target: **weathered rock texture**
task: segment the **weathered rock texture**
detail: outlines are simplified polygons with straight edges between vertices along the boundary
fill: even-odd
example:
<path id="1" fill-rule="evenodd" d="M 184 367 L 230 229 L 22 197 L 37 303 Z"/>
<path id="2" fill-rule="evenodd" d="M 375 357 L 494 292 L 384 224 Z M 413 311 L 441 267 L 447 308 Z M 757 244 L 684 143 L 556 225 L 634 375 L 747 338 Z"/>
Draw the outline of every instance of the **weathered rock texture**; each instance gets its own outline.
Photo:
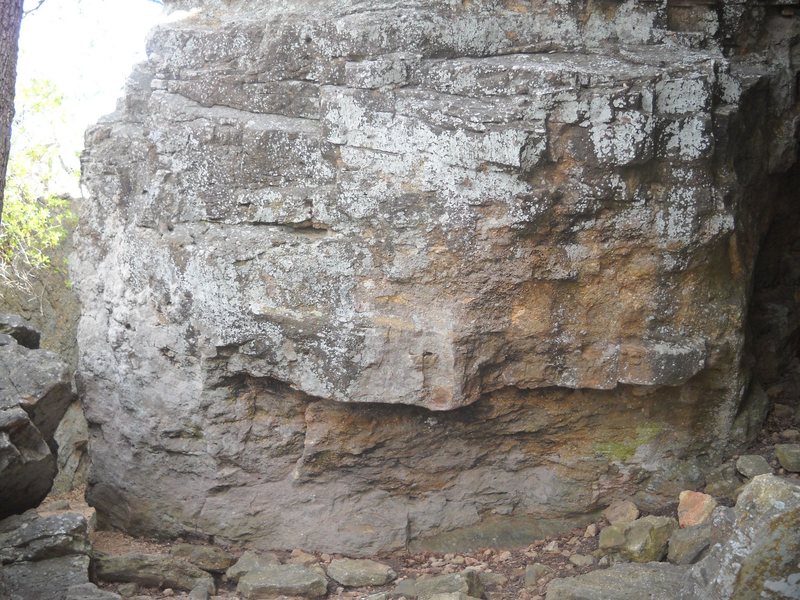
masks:
<path id="1" fill-rule="evenodd" d="M 91 193 L 81 212 L 73 274 L 85 310 L 79 327 L 80 369 L 91 433 L 92 470 L 89 497 L 107 523 L 139 533 L 206 535 L 270 546 L 367 553 L 429 538 L 434 545 L 463 528 L 499 543 L 522 522 L 598 510 L 616 496 L 633 496 L 643 509 L 703 483 L 699 467 L 752 433 L 764 411 L 744 366 L 744 328 L 755 256 L 775 204 L 766 180 L 788 170 L 796 159 L 797 21 L 769 3 L 731 2 L 477 0 L 470 2 L 324 0 L 265 2 L 184 2 L 198 10 L 153 32 L 147 61 L 135 71 L 120 109 L 88 132 L 83 179 Z"/>
<path id="2" fill-rule="evenodd" d="M 50 490 L 57 472 L 55 432 L 63 415 L 74 398 L 72 379 L 67 365 L 52 352 L 38 349 L 38 333 L 20 320 L 2 316 L 0 320 L 0 328 L 9 333 L 0 333 L 0 519 L 38 505 Z"/>
<path id="3" fill-rule="evenodd" d="M 67 589 L 74 585 L 88 584 L 90 544 L 88 539 L 89 525 L 82 515 L 71 513 L 42 516 L 32 510 L 23 514 L 11 517 L 0 522 L 0 592 L 4 583 L 7 596 L 0 597 L 21 600 L 43 599 L 62 600 L 67 596 Z"/>
<path id="4" fill-rule="evenodd" d="M 50 253 L 51 264 L 49 268 L 39 270 L 32 274 L 27 284 L 22 286 L 4 286 L 0 291 L 0 311 L 21 316 L 35 327 L 41 335 L 41 347 L 56 353 L 74 370 L 77 365 L 78 354 L 76 337 L 80 311 L 77 295 L 69 280 L 67 269 L 67 258 L 72 250 L 72 231 L 68 230 L 67 239 Z"/>

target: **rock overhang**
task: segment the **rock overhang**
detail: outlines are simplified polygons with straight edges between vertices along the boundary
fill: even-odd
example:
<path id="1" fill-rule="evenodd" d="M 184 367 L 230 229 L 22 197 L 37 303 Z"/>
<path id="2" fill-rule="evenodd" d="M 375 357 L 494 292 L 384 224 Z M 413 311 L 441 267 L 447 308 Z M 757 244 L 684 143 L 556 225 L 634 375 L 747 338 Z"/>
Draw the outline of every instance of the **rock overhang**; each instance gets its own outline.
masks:
<path id="1" fill-rule="evenodd" d="M 130 245 L 130 264 L 145 270 L 155 261 L 174 273 L 170 292 L 188 300 L 197 326 L 215 346 L 241 346 L 240 368 L 251 375 L 275 377 L 311 395 L 343 401 L 419 404 L 438 411 L 463 406 L 498 386 L 610 388 L 620 383 L 678 385 L 702 369 L 705 332 L 700 323 L 675 323 L 659 329 L 643 322 L 625 331 L 612 321 L 607 332 L 591 332 L 587 308 L 571 298 L 575 291 L 604 276 L 604 255 L 629 254 L 632 270 L 675 271 L 672 265 L 724 238 L 730 213 L 709 186 L 713 137 L 709 127 L 716 63 L 705 54 L 664 50 L 682 58 L 666 66 L 664 53 L 633 61 L 620 54 L 540 53 L 450 59 L 384 51 L 388 42 L 380 39 L 370 61 L 327 57 L 331 71 L 299 80 L 255 73 L 228 85 L 216 70 L 238 52 L 259 52 L 242 46 L 237 28 L 211 32 L 215 55 L 202 57 L 206 68 L 199 74 L 182 63 L 183 54 L 151 55 L 145 146 L 150 154 L 147 188 L 135 203 L 137 226 L 159 232 L 160 240 Z M 630 181 L 625 168 L 646 163 L 662 171 L 648 181 Z M 550 306 L 527 308 L 532 288 L 549 288 Z M 647 286 L 640 301 L 653 312 L 660 291 Z M 559 310 L 580 333 L 567 341 Z M 566 212 L 574 213 L 573 222 L 555 223 Z M 624 278 L 624 267 L 608 275 Z"/>

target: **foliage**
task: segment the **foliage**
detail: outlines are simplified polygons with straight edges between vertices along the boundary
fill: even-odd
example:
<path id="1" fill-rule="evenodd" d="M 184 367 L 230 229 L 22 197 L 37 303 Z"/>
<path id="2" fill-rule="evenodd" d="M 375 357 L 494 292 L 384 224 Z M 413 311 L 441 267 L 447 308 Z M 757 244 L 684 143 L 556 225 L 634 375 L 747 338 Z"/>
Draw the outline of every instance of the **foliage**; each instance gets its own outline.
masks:
<path id="1" fill-rule="evenodd" d="M 65 238 L 73 217 L 68 198 L 54 193 L 57 188 L 63 189 L 65 180 L 77 178 L 77 172 L 65 165 L 60 155 L 60 147 L 53 134 L 66 119 L 62 109 L 63 97 L 54 84 L 46 80 L 35 80 L 17 92 L 17 106 L 6 183 L 2 222 L 0 226 L 0 280 L 2 284 L 26 292 L 32 292 L 31 284 L 44 270 L 51 267 L 51 253 Z"/>

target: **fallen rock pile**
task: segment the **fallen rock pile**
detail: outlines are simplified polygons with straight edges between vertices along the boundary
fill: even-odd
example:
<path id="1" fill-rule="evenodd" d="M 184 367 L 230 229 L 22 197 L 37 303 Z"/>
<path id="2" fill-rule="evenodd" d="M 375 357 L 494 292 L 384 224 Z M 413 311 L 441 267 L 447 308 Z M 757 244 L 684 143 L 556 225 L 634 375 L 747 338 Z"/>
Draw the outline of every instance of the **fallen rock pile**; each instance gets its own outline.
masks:
<path id="1" fill-rule="evenodd" d="M 670 536 L 655 533 L 669 528 L 665 521 L 659 530 L 654 523 L 625 529 L 627 536 L 617 535 L 612 526 L 601 532 L 601 548 L 616 552 L 615 556 L 644 563 L 615 564 L 611 568 L 578 576 L 552 580 L 547 589 L 547 600 L 638 600 L 642 598 L 670 600 L 677 598 L 727 599 L 734 598 L 799 598 L 800 592 L 800 485 L 769 474 L 755 476 L 742 490 L 734 508 L 716 507 L 704 521 L 682 530 L 672 525 Z M 614 535 L 614 544 L 603 543 L 603 534 L 611 529 Z M 653 561 L 665 557 L 678 564 Z"/>

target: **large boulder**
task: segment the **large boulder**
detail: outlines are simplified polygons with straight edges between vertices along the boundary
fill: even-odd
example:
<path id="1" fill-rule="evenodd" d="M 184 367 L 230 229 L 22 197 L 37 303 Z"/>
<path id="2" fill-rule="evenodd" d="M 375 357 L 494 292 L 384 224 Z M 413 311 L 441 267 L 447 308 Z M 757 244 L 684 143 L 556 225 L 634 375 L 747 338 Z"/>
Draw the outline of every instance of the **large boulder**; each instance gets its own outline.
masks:
<path id="1" fill-rule="evenodd" d="M 0 583 L 5 584 L 5 591 L 12 600 L 30 600 L 34 599 L 63 600 L 67 597 L 67 590 L 73 586 L 89 583 L 90 545 L 88 537 L 89 530 L 87 520 L 81 514 L 65 513 L 42 516 L 32 510 L 20 515 L 12 516 L 0 522 Z"/>
<path id="2" fill-rule="evenodd" d="M 702 488 L 704 468 L 757 427 L 765 409 L 744 368 L 745 321 L 758 242 L 769 225 L 772 187 L 765 183 L 795 160 L 793 54 L 786 46 L 798 19 L 774 20 L 775 11 L 743 12 L 741 2 L 725 0 L 725 10 L 707 3 L 550 1 L 318 0 L 255 1 L 182 0 L 170 3 L 190 10 L 151 33 L 147 61 L 134 71 L 119 110 L 88 131 L 83 173 L 88 198 L 82 204 L 72 273 L 84 308 L 79 328 L 80 373 L 91 437 L 92 470 L 88 494 L 103 523 L 136 533 L 217 538 L 262 549 L 298 547 L 358 556 L 408 547 L 447 547 L 448 537 L 521 545 L 543 533 L 535 527 L 599 509 L 615 497 L 631 496 L 642 510 L 651 510 L 682 490 Z"/>
<path id="3" fill-rule="evenodd" d="M 19 513 L 38 505 L 50 490 L 57 471 L 55 433 L 58 425 L 74 397 L 71 375 L 68 366 L 52 352 L 28 348 L 19 344 L 13 334 L 24 340 L 30 337 L 20 325 L 10 334 L 0 334 L 0 482 L 0 518 Z"/>

